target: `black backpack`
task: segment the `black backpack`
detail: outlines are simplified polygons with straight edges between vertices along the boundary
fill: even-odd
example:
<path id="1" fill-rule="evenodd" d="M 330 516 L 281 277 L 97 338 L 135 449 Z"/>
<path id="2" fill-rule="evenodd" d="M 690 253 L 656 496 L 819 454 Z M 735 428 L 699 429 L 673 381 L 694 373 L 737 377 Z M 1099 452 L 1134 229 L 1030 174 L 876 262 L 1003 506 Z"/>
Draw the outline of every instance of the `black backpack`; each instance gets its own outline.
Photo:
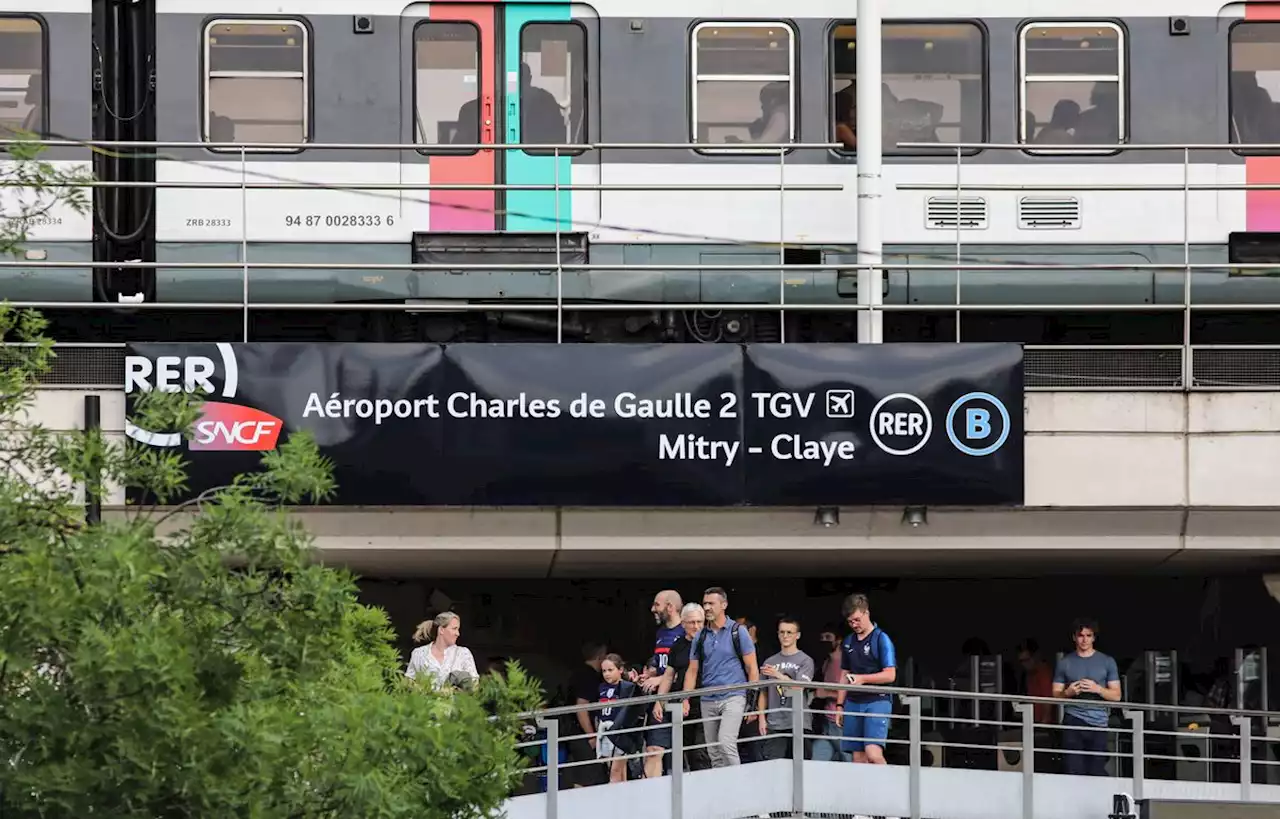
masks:
<path id="1" fill-rule="evenodd" d="M 697 687 L 702 688 L 703 675 L 705 666 L 705 643 L 706 627 L 696 637 L 697 642 L 694 648 L 695 656 L 699 663 Z M 745 672 L 744 654 L 742 650 L 740 632 L 741 624 L 735 621 L 731 626 L 731 636 L 736 655 Z"/>

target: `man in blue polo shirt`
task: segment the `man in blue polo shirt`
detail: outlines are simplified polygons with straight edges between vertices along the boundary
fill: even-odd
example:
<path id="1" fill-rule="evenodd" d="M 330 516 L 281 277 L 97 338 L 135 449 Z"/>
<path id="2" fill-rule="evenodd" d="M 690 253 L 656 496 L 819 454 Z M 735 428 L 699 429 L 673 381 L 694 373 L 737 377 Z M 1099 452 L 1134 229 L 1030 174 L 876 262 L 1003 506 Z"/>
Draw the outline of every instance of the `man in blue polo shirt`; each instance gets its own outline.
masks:
<path id="1" fill-rule="evenodd" d="M 703 605 L 706 615 L 706 625 L 694 639 L 684 683 L 684 691 L 758 681 L 759 675 L 755 646 L 746 628 L 727 620 L 727 593 L 722 587 L 710 587 L 703 594 Z M 739 765 L 738 739 L 746 709 L 747 689 L 735 689 L 702 696 L 700 700 L 708 754 L 714 768 Z"/>
<path id="2" fill-rule="evenodd" d="M 841 647 L 842 667 L 845 673 L 843 682 L 849 685 L 892 685 L 896 680 L 896 652 L 892 640 L 871 620 L 868 598 L 863 594 L 854 594 L 845 599 L 842 612 L 853 633 L 845 638 Z M 891 696 L 881 693 L 866 693 L 842 689 L 837 692 L 836 724 L 843 727 L 842 751 L 852 752 L 854 763 L 885 764 L 884 751 L 892 708 Z"/>

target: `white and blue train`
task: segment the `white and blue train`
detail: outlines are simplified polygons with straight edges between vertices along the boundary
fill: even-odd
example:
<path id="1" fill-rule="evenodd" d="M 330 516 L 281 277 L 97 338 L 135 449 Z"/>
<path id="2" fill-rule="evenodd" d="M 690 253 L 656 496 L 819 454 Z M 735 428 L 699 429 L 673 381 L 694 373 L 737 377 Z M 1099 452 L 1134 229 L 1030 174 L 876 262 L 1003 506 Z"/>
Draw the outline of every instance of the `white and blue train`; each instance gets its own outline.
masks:
<path id="1" fill-rule="evenodd" d="M 856 220 L 856 4 L 831 0 L 595 0 L 589 3 L 290 0 L 0 0 L 0 124 L 36 131 L 51 139 L 189 143 L 190 147 L 53 148 L 48 159 L 92 164 L 98 179 L 132 186 L 94 189 L 89 214 L 55 208 L 29 222 L 28 267 L 0 269 L 0 298 L 50 302 L 240 303 L 244 260 L 251 262 L 250 298 L 258 303 L 471 305 L 464 310 L 255 312 L 255 338 L 541 339 L 554 332 L 552 314 L 516 311 L 506 305 L 565 300 L 567 340 L 776 340 L 782 331 L 775 311 L 723 309 L 733 304 L 841 304 L 855 298 Z M 885 316 L 886 341 L 955 338 L 956 272 L 918 264 L 1019 265 L 962 274 L 961 302 L 1003 307 L 963 317 L 964 337 L 1042 342 L 1181 342 L 1185 260 L 1225 265 L 1193 275 L 1192 300 L 1224 309 L 1196 312 L 1197 341 L 1261 341 L 1274 336 L 1269 313 L 1247 317 L 1232 308 L 1280 301 L 1280 281 L 1230 269 L 1231 262 L 1280 262 L 1280 190 L 1242 190 L 1244 182 L 1280 183 L 1280 153 L 1241 149 L 1183 150 L 1047 151 L 1037 145 L 1280 143 L 1280 3 L 1106 0 L 906 0 L 889 4 L 883 26 L 884 188 L 885 304 L 919 307 Z M 141 332 L 160 313 L 47 310 L 65 337 Z M 233 310 L 163 314 L 165 336 L 237 337 L 240 317 Z M 851 339 L 854 314 L 833 309 L 785 322 L 787 339 Z M 477 150 L 459 146 L 495 143 L 602 145 L 586 150 Z M 956 149 L 897 145 L 958 142 L 1018 145 L 964 150 L 959 198 Z M 1167 271 L 1062 269 L 1092 264 L 1171 264 Z M 638 305 L 628 312 L 574 311 L 583 301 Z M 389 270 L 376 264 L 458 264 L 458 270 Z M 552 275 L 556 260 L 613 268 Z M 227 263 L 222 271 L 165 266 L 188 262 Z M 112 266 L 131 259 L 159 263 L 154 271 Z M 826 146 L 750 151 L 750 143 Z M 1078 310 L 1086 303 L 1128 306 L 1115 312 Z M 752 268 L 781 261 L 798 269 L 779 273 Z M 545 264 L 546 269 L 500 270 L 507 263 Z M 40 267 L 40 258 L 83 267 Z"/>

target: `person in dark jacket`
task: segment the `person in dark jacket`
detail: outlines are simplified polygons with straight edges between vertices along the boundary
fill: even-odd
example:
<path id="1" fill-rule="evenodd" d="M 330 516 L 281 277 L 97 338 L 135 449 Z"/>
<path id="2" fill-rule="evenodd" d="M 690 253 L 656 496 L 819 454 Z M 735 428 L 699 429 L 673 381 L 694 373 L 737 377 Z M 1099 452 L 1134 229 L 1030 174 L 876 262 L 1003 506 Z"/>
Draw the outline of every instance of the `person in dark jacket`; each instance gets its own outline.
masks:
<path id="1" fill-rule="evenodd" d="M 598 759 L 607 760 L 610 782 L 622 782 L 627 780 L 627 756 L 638 753 L 641 749 L 641 732 L 633 730 L 643 724 L 644 708 L 622 702 L 638 695 L 639 689 L 635 683 L 624 677 L 624 662 L 618 654 L 608 654 L 601 664 L 602 680 L 600 684 L 597 702 L 608 705 L 595 713 L 597 734 L 595 743 Z"/>
<path id="2" fill-rule="evenodd" d="M 672 689 L 680 691 L 689 664 L 692 641 L 705 625 L 705 612 L 699 604 L 690 602 L 681 611 L 681 622 L 685 632 L 671 647 L 667 664 L 656 693 L 668 694 Z M 662 718 L 667 708 L 682 707 L 683 725 L 683 743 L 685 750 L 685 761 L 690 771 L 710 770 L 711 764 L 707 751 L 699 704 L 696 698 L 682 700 L 672 700 L 653 704 L 653 713 Z"/>

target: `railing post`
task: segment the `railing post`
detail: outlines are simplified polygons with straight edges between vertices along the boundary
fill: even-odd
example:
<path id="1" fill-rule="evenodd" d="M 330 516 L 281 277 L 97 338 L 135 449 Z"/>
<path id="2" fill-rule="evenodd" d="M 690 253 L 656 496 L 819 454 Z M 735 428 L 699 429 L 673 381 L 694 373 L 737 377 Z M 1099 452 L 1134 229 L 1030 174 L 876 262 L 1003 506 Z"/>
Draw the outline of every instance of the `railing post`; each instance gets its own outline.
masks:
<path id="1" fill-rule="evenodd" d="M 805 814 L 804 778 L 805 742 L 804 736 L 805 720 L 806 689 L 794 688 L 790 690 L 792 701 L 792 741 L 793 745 L 792 762 L 792 815 L 797 819 L 801 819 Z"/>
<path id="2" fill-rule="evenodd" d="M 550 719 L 539 717 L 537 721 L 538 726 L 546 731 L 547 766 L 546 773 L 547 786 L 546 795 L 546 819 L 556 819 L 558 812 L 559 769 L 558 762 L 559 740 L 558 734 L 559 728 L 559 720 L 554 718 Z"/>
<path id="3" fill-rule="evenodd" d="M 1035 813 L 1034 784 L 1035 780 L 1034 717 L 1034 705 L 1029 703 L 1014 703 L 1012 708 L 1021 715 L 1021 749 L 1022 772 L 1022 811 L 1023 819 L 1034 819 Z"/>
<path id="4" fill-rule="evenodd" d="M 1133 799 L 1138 800 L 1144 798 L 1144 778 L 1145 750 L 1144 736 L 1146 716 L 1146 711 L 1126 710 L 1123 714 L 1131 721 L 1132 727 Z"/>
<path id="5" fill-rule="evenodd" d="M 956 305 L 955 318 L 956 322 L 955 333 L 955 343 L 960 343 L 962 339 L 961 328 L 962 271 L 960 267 L 962 263 L 961 201 L 962 193 L 961 173 L 962 159 L 962 148 L 956 147 L 956 208 L 955 212 L 956 220 L 956 270 L 955 301 Z"/>
<path id="6" fill-rule="evenodd" d="M 779 313 L 780 341 L 785 343 L 786 331 L 785 283 L 786 279 L 785 260 L 785 157 L 786 151 L 785 147 L 779 147 L 779 169 L 780 173 L 779 186 L 779 255 L 778 262 L 780 266 L 778 271 L 779 285 Z"/>
<path id="7" fill-rule="evenodd" d="M 556 334 L 557 344 L 562 343 L 563 317 L 563 277 L 561 247 L 561 240 L 559 166 L 559 150 L 558 146 L 553 149 L 554 177 L 554 208 L 555 228 L 556 262 L 557 310 Z"/>
<path id="8" fill-rule="evenodd" d="M 883 250 L 882 220 L 883 106 L 879 92 L 862 94 L 855 109 L 857 192 L 857 210 L 856 233 L 858 272 L 858 303 L 863 309 L 858 312 L 858 343 L 883 343 L 883 319 L 881 289 L 885 274 Z M 865 89 L 880 89 L 883 72 L 882 45 L 882 0 L 857 0 L 856 13 L 859 46 L 856 50 L 856 76 Z"/>
<path id="9" fill-rule="evenodd" d="M 85 518 L 87 524 L 96 524 L 101 521 L 102 487 L 100 471 L 96 462 L 89 465 L 84 488 Z M 99 395 L 93 394 L 84 396 L 84 427 L 86 438 L 101 433 L 101 403 Z"/>
<path id="10" fill-rule="evenodd" d="M 1240 801 L 1250 801 L 1252 770 L 1252 717 L 1242 716 L 1231 716 L 1231 722 L 1240 729 Z"/>
<path id="11" fill-rule="evenodd" d="M 241 249 L 243 269 L 242 276 L 243 342 L 249 342 L 250 327 L 249 302 L 250 298 L 247 229 L 248 218 L 247 171 L 246 149 L 243 144 L 240 151 L 242 176 L 241 181 L 242 203 L 242 244 Z"/>
<path id="12" fill-rule="evenodd" d="M 908 708 L 909 746 L 909 795 L 910 819 L 922 819 L 921 792 L 922 748 L 922 706 L 921 697 L 916 695 L 902 697 Z"/>
<path id="13" fill-rule="evenodd" d="M 684 764 L 683 731 L 683 701 L 679 699 L 665 701 L 664 706 L 671 727 L 672 735 L 670 791 L 671 801 L 671 819 L 683 819 L 683 786 Z"/>
<path id="14" fill-rule="evenodd" d="M 1189 149 L 1183 148 L 1184 223 L 1183 227 L 1184 237 L 1184 327 L 1182 365 L 1182 386 L 1184 390 L 1190 389 L 1192 383 L 1191 336 L 1191 293 L 1192 273 L 1190 256 L 1189 171 Z"/>

